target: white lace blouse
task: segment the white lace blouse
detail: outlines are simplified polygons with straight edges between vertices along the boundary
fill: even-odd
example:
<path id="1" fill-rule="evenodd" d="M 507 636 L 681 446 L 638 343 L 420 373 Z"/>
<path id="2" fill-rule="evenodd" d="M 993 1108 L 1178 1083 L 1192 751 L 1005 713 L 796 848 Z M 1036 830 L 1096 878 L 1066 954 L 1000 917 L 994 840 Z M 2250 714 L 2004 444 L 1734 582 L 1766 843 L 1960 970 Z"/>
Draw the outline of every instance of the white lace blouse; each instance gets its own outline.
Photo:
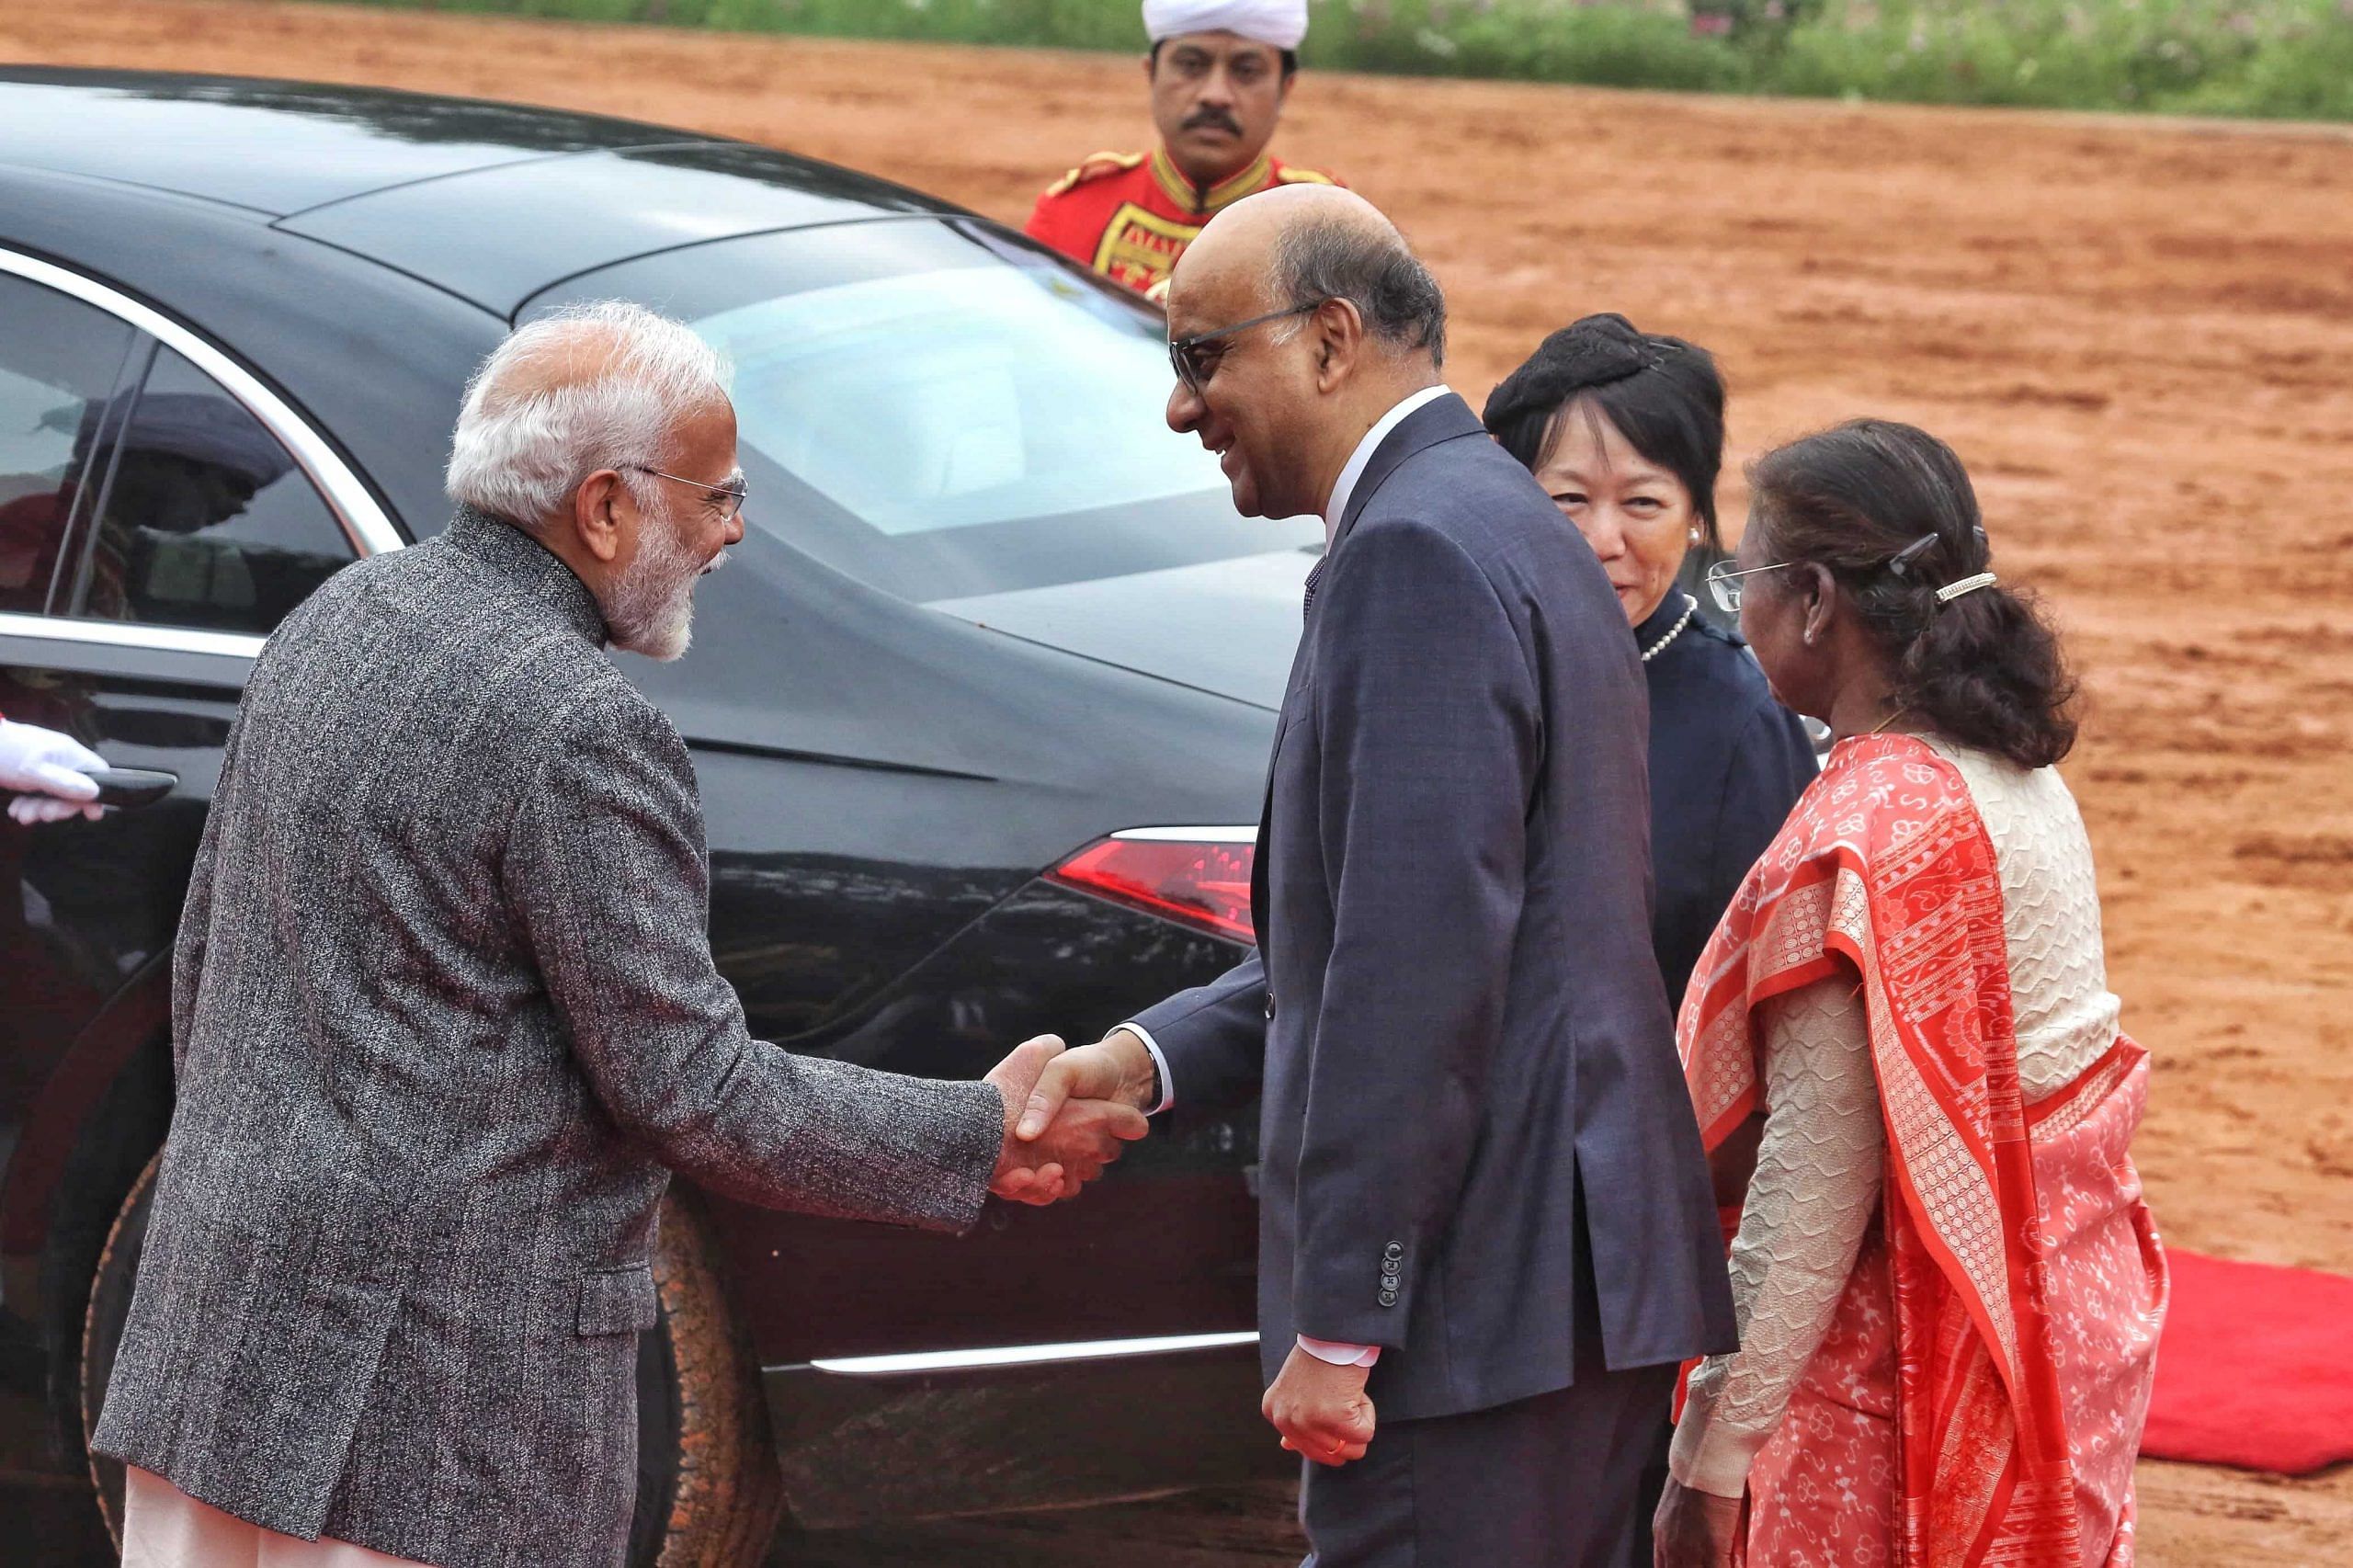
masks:
<path id="1" fill-rule="evenodd" d="M 1730 1267 L 1743 1348 L 1706 1361 L 1695 1371 L 1671 1453 L 1670 1471 L 1683 1485 L 1719 1495 L 1740 1496 L 1754 1456 L 1779 1422 L 1797 1381 L 1826 1334 L 1880 1203 L 1884 1176 L 1884 1133 L 1868 1042 L 1865 1006 L 1855 980 L 1841 975 L 1774 999 L 1763 1011 L 1765 1127 Z M 2091 849 L 2074 798 L 2054 768 L 2022 770 L 1997 757 L 1930 738 L 1929 744 L 1959 769 L 1996 849 L 2024 1097 L 2031 1105 L 2065 1087 L 2112 1046 L 2118 1030 L 2119 1001 L 2108 989 Z"/>

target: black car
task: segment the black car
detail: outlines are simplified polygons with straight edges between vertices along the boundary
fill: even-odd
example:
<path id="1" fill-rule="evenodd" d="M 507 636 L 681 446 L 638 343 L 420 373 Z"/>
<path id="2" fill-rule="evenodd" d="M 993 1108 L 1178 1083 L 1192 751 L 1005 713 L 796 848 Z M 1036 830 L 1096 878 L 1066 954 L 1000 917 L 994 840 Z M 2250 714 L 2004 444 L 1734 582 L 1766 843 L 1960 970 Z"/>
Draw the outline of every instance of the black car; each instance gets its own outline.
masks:
<path id="1" fill-rule="evenodd" d="M 189 867 L 243 680 L 281 615 L 346 562 L 433 535 L 449 514 L 440 476 L 465 378 L 512 324 L 574 300 L 624 296 L 687 319 L 732 356 L 752 505 L 734 567 L 702 586 L 694 652 L 675 666 L 623 661 L 691 744 L 710 824 L 713 946 L 758 1035 L 797 1050 L 915 1074 L 972 1077 L 1031 1032 L 1085 1037 L 1230 963 L 1249 939 L 1249 860 L 1267 751 L 1319 527 L 1238 518 L 1212 460 L 1161 426 L 1168 379 L 1157 312 L 973 213 L 867 176 L 744 143 L 607 119 L 371 90 L 203 77 L 20 70 L 0 74 L 0 714 L 72 733 L 119 766 L 171 771 L 179 787 L 159 805 L 36 830 L 0 822 L 0 1469 L 38 1525 L 0 1534 L 0 1559 L 65 1562 L 120 1483 L 85 1451 L 137 1263 L 149 1171 L 169 1118 L 168 959 Z M 1253 1113 L 1179 1111 L 1100 1187 L 1053 1211 L 996 1210 L 961 1240 L 768 1213 L 677 1187 L 663 1223 L 664 1326 L 643 1344 L 636 1562 L 756 1561 L 781 1499 L 803 1526 L 1103 1497 L 1279 1470 L 1255 1408 Z"/>

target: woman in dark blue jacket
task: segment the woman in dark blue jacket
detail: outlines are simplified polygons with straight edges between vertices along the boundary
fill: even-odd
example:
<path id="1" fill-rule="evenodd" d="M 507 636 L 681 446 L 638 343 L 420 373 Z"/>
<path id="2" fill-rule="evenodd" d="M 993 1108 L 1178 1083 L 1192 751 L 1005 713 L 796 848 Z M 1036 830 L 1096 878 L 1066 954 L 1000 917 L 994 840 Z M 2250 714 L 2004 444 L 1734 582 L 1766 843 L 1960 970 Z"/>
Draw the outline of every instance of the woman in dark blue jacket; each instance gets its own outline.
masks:
<path id="1" fill-rule="evenodd" d="M 1619 314 L 1589 315 L 1553 335 L 1489 397 L 1483 418 L 1496 440 L 1534 474 L 1597 554 L 1616 590 L 1643 658 L 1652 713 L 1649 752 L 1654 903 L 1653 943 L 1671 1003 L 1678 1005 L 1697 959 L 1742 880 L 1817 767 L 1801 721 L 1773 699 L 1763 674 L 1735 633 L 1717 628 L 1677 585 L 1688 551 L 1702 542 L 1721 551 L 1714 496 L 1722 448 L 1724 386 L 1708 352 L 1677 338 L 1642 334 Z"/>
<path id="2" fill-rule="evenodd" d="M 1765 676 L 1738 636 L 1700 617 L 1695 598 L 1677 586 L 1688 551 L 1703 543 L 1721 553 L 1714 494 L 1722 451 L 1724 386 L 1709 353 L 1677 338 L 1643 334 L 1619 314 L 1590 315 L 1552 335 L 1490 395 L 1483 419 L 1497 441 L 1533 473 L 1601 561 L 1642 652 L 1650 701 L 1651 848 L 1654 885 L 1652 942 L 1671 1003 L 1678 1006 L 1699 957 L 1741 882 L 1818 767 L 1802 722 L 1772 698 Z M 1661 1410 L 1654 1452 L 1623 1544 L 1625 1568 L 1650 1568 L 1652 1515 L 1667 1478 L 1668 1412 Z"/>

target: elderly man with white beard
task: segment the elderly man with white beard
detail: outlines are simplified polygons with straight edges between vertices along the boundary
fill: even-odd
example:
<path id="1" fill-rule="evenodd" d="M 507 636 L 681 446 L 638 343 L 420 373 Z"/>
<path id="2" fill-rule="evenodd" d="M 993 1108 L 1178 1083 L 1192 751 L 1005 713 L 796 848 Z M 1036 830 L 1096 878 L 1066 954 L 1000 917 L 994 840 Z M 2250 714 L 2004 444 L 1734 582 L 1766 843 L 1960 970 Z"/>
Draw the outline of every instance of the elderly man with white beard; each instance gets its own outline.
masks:
<path id="1" fill-rule="evenodd" d="M 650 1258 L 658 1205 L 673 1169 L 739 1200 L 960 1233 L 990 1194 L 1039 1203 L 1073 1194 L 1145 1127 L 1130 1108 L 1082 1104 L 1040 1144 L 1011 1140 L 1009 1121 L 1062 1042 L 1030 1040 L 979 1082 L 928 1082 L 792 1054 L 747 1036 L 741 1008 L 709 952 L 703 829 L 689 756 L 667 720 L 620 676 L 606 645 L 670 660 L 688 646 L 694 585 L 742 535 L 734 420 L 719 359 L 687 328 L 633 306 L 608 302 L 526 325 L 493 353 L 467 393 L 448 476 L 459 515 L 439 539 L 347 568 L 288 618 L 257 663 L 228 744 L 174 955 L 176 1103 L 134 1298 L 93 1448 L 127 1462 L 126 1568 L 349 1568 L 393 1561 L 453 1568 L 618 1568 L 634 1499 L 636 1334 L 657 1321 Z"/>

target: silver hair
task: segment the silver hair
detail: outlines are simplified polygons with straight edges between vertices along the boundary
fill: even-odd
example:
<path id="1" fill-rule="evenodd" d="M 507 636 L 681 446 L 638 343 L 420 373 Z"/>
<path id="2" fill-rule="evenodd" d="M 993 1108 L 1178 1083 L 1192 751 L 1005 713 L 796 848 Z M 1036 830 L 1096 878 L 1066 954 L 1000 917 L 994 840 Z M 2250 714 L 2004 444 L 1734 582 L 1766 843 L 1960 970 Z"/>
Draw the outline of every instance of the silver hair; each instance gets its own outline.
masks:
<path id="1" fill-rule="evenodd" d="M 529 528 L 563 506 L 588 474 L 617 468 L 640 503 L 659 513 L 658 483 L 626 465 L 663 466 L 673 426 L 690 410 L 727 394 L 732 371 L 725 359 L 686 325 L 626 301 L 609 300 L 574 304 L 514 330 L 487 358 L 470 381 L 454 433 L 445 487 L 451 499 Z M 562 370 L 583 358 L 604 362 L 601 375 L 565 381 Z"/>
<path id="2" fill-rule="evenodd" d="M 1338 214 L 1316 212 L 1291 225 L 1276 241 L 1270 271 L 1273 297 L 1302 308 L 1331 299 L 1347 299 L 1356 305 L 1370 335 L 1392 351 L 1427 351 L 1435 368 L 1444 368 L 1447 309 L 1442 290 L 1428 270 L 1394 230 L 1365 224 Z M 1293 319 L 1279 329 L 1280 340 L 1295 337 L 1306 323 Z"/>

